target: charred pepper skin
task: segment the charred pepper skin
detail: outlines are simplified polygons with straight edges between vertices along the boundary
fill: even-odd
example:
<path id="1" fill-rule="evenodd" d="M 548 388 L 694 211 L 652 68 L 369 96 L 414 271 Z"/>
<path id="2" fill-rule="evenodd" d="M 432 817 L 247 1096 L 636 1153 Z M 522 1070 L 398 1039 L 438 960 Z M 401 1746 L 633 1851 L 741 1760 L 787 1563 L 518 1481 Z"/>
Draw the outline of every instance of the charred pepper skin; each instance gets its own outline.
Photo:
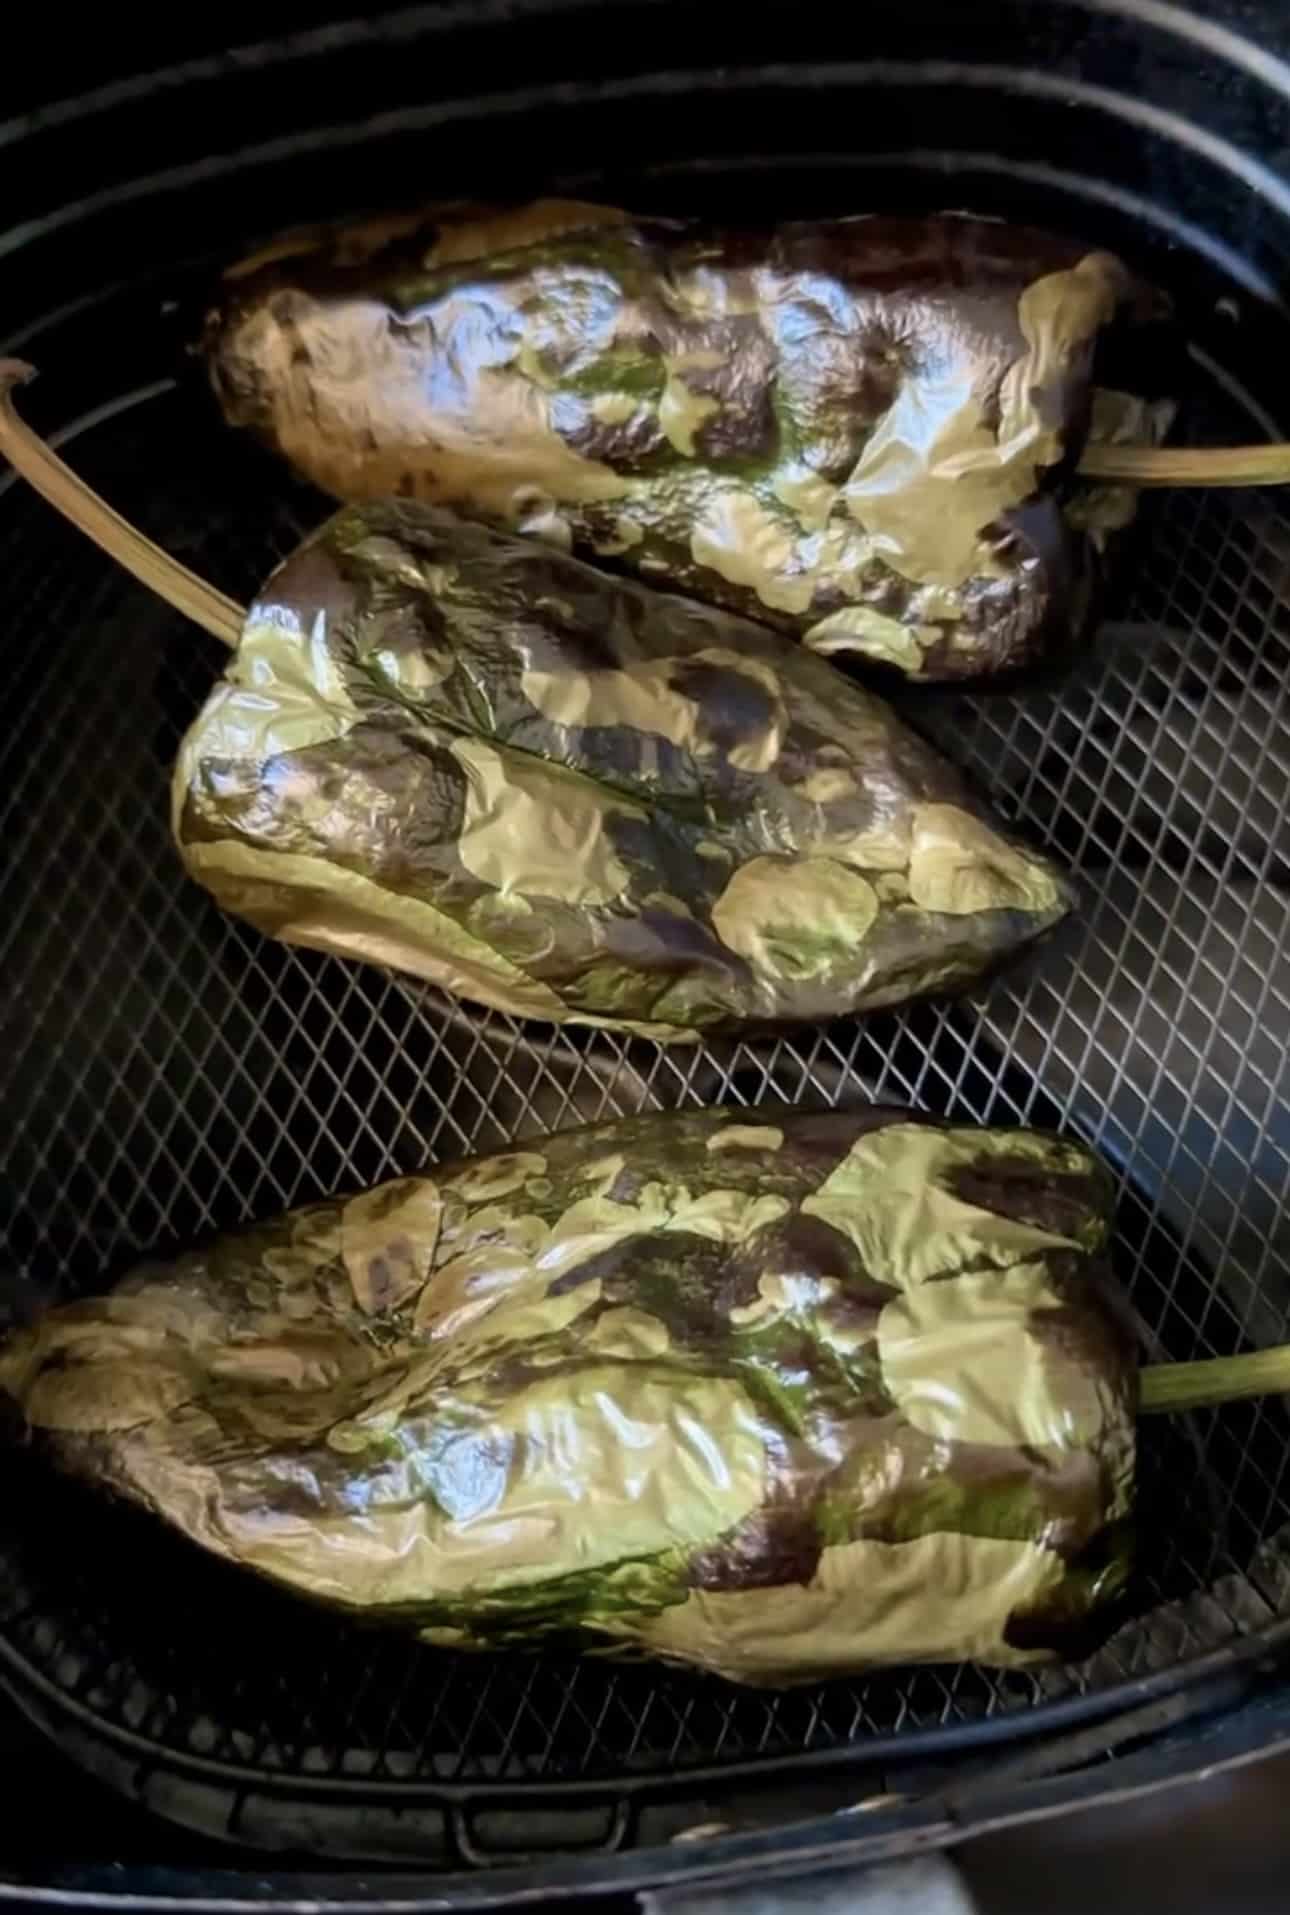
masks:
<path id="1" fill-rule="evenodd" d="M 1009 1666 L 1068 1651 L 1108 1623 L 1128 1572 L 1137 1389 L 1136 1360 L 1099 1288 L 1112 1199 L 1110 1177 L 1084 1145 L 1041 1133 L 940 1125 L 901 1110 L 808 1112 L 774 1108 L 655 1114 L 567 1132 L 288 1214 L 128 1278 L 106 1297 L 65 1306 L 0 1347 L 0 1385 L 65 1467 L 144 1505 L 202 1547 L 312 1599 L 458 1647 L 569 1645 L 664 1657 L 746 1682 L 790 1684 L 896 1662 L 974 1659 Z"/>
<path id="2" fill-rule="evenodd" d="M 817 651 L 854 653 L 918 680 L 981 679 L 1071 651 L 1088 621 L 1102 533 L 1131 513 L 1131 493 L 1074 488 L 1069 473 L 1092 423 L 1099 437 L 1159 438 L 1169 411 L 1122 391 L 1091 396 L 1098 339 L 1159 317 L 1159 302 L 1110 255 L 1004 223 L 963 218 L 864 218 L 746 232 L 632 218 L 614 209 L 551 200 L 506 213 L 441 212 L 297 237 L 233 271 L 203 335 L 212 378 L 227 419 L 250 428 L 314 482 L 340 499 L 415 497 L 585 553 L 794 634 Z"/>
<path id="3" fill-rule="evenodd" d="M 991 824 L 952 769 L 876 698 L 781 633 L 599 571 L 540 542 L 501 534 L 422 505 L 387 503 L 345 510 L 276 573 L 249 614 L 239 651 L 181 747 L 174 780 L 174 828 L 185 867 L 224 907 L 277 937 L 406 969 L 463 997 L 524 1017 L 602 1025 L 664 1039 L 791 1026 L 963 988 L 1063 917 L 1073 894 L 1057 868 Z"/>

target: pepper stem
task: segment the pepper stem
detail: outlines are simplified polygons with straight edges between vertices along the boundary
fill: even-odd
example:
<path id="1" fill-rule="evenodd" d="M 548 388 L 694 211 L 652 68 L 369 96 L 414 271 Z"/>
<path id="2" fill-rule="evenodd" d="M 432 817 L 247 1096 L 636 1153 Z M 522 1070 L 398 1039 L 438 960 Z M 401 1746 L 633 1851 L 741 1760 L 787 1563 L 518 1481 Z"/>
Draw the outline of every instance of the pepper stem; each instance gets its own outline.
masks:
<path id="1" fill-rule="evenodd" d="M 1140 1372 L 1140 1412 L 1178 1412 L 1217 1405 L 1243 1398 L 1290 1391 L 1290 1344 L 1217 1359 L 1145 1366 Z"/>
<path id="2" fill-rule="evenodd" d="M 1142 487 L 1236 487 L 1290 484 L 1290 445 L 1277 443 L 1223 448 L 1185 448 L 1120 445 L 1109 443 L 1088 444 L 1077 468 L 1082 478 Z"/>
<path id="3" fill-rule="evenodd" d="M 131 526 L 89 487 L 20 419 L 13 402 L 14 389 L 34 377 L 34 369 L 19 361 L 0 358 L 0 452 L 43 497 L 140 582 L 229 647 L 236 647 L 241 637 L 245 613 L 233 600 L 216 590 Z"/>

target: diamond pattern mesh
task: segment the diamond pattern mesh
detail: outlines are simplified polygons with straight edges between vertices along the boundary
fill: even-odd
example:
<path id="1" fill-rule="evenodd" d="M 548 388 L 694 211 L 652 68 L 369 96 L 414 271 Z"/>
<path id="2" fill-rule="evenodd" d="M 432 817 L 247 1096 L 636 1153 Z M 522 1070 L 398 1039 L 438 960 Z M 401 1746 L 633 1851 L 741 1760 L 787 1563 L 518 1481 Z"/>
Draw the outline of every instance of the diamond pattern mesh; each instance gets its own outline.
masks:
<path id="1" fill-rule="evenodd" d="M 177 739 L 219 667 L 218 649 L 136 590 L 34 498 L 13 487 L 0 495 L 5 723 L 0 739 L 0 1089 L 8 1128 L 0 1194 L 0 1317 L 103 1285 L 135 1258 L 314 1196 L 592 1117 L 691 1103 L 886 1098 L 969 1119 L 1072 1125 L 1102 1149 L 1123 1180 L 1115 1258 L 1146 1352 L 1184 1358 L 1283 1340 L 1290 1297 L 1290 936 L 1287 931 L 1290 767 L 1290 525 L 1274 495 L 1182 495 L 1155 504 L 1142 529 L 1121 618 L 1059 686 L 1011 695 L 910 697 L 909 716 L 985 786 L 999 811 L 1059 852 L 1081 877 L 1084 910 L 1054 941 L 970 1003 L 913 1009 L 783 1040 L 674 1050 L 476 1014 L 394 976 L 279 947 L 226 919 L 178 873 L 164 800 Z M 467 1660 L 332 1620 L 215 1565 L 137 1516 L 27 1467 L 7 1468 L 0 1499 L 0 1651 L 100 1718 L 165 1750 L 281 1773 L 478 1782 L 619 1776 L 777 1756 L 1021 1709 L 1211 1649 L 1270 1620 L 1287 1598 L 1280 1532 L 1290 1517 L 1286 1408 L 1277 1400 L 1143 1426 L 1141 1615 L 1085 1666 L 1006 1676 L 966 1667 L 899 1672 L 772 1695 L 660 1669 L 513 1656 Z M 175 393 L 152 398 L 81 438 L 76 462 L 124 511 L 226 589 L 246 596 L 321 511 Z"/>

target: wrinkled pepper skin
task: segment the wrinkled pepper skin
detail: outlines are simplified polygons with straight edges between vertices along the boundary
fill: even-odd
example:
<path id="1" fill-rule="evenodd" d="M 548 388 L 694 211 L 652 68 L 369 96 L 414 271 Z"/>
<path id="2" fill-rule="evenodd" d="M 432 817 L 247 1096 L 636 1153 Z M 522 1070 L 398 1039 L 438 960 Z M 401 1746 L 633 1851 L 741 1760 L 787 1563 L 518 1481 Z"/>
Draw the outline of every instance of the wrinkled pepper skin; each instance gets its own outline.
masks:
<path id="1" fill-rule="evenodd" d="M 228 421 L 249 427 L 320 487 L 345 501 L 400 495 L 449 506 L 470 517 L 615 560 L 653 580 L 799 635 L 815 650 L 856 652 L 919 680 L 982 678 L 1070 648 L 1086 622 L 1101 531 L 1131 515 L 1132 494 L 1102 489 L 1066 516 L 1070 467 L 1090 428 L 1093 347 L 1114 321 L 1130 340 L 1160 306 L 1114 258 L 1037 232 L 965 217 L 862 218 L 758 232 L 716 231 L 551 200 L 500 214 L 438 213 L 302 235 L 233 270 L 203 336 L 214 386 Z M 1098 436 L 1159 437 L 1165 416 L 1130 393 L 1108 392 L 1097 410 Z"/>
<path id="2" fill-rule="evenodd" d="M 785 1683 L 921 1659 L 1021 1663 L 1070 1649 L 1106 1614 L 1127 1575 L 1136 1411 L 1135 1357 L 1100 1294 L 1099 1262 L 1109 1230 L 1110 1178 L 1083 1145 L 1035 1132 L 947 1127 L 892 1109 L 811 1113 L 775 1108 L 656 1114 L 565 1133 L 307 1208 L 127 1278 L 107 1297 L 59 1308 L 0 1348 L 0 1384 L 65 1466 L 146 1506 L 203 1547 L 312 1598 L 464 1648 L 557 1641 L 677 1660 L 747 1682 Z"/>
<path id="3" fill-rule="evenodd" d="M 1003 837 L 975 808 L 955 773 L 877 700 L 781 634 L 605 574 L 538 542 L 496 533 L 421 505 L 389 503 L 344 511 L 279 570 L 249 614 L 239 651 L 182 746 L 174 780 L 174 830 L 187 869 L 228 910 L 285 939 L 394 966 L 516 1016 L 610 1026 L 665 1039 L 818 1020 L 960 987 L 1059 919 L 1071 901 L 1066 881 L 1043 858 Z"/>

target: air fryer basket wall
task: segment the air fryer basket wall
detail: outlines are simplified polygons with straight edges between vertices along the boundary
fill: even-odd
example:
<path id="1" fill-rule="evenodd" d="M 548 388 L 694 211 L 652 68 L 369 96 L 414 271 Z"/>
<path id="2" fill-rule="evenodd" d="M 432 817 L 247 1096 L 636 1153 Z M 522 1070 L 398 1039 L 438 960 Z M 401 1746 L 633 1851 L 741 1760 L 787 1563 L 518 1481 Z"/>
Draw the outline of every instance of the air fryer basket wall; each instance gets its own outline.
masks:
<path id="1" fill-rule="evenodd" d="M 1148 1352 L 1187 1359 L 1290 1336 L 1290 932 L 1287 928 L 1290 515 L 1277 494 L 1177 494 L 1145 512 L 1113 618 L 1090 657 L 1060 682 L 1010 695 L 905 697 L 907 715 L 1080 874 L 1083 912 L 1048 948 L 968 1003 L 883 1016 L 777 1042 L 673 1052 L 466 1011 L 405 980 L 274 946 L 221 917 L 180 875 L 167 839 L 165 788 L 174 745 L 220 664 L 212 643 L 149 600 L 21 488 L 0 481 L 2 895 L 0 1311 L 101 1288 L 135 1257 L 342 1187 L 597 1115 L 707 1101 L 894 1099 L 967 1118 L 1069 1125 L 1096 1143 L 1122 1176 L 1117 1262 Z M 231 15 L 13 59 L 0 81 L 6 202 L 0 218 L 0 344 L 41 364 L 28 413 L 69 433 L 68 456 L 116 505 L 226 590 L 244 596 L 326 507 L 217 425 L 179 352 L 187 303 L 212 261 L 284 223 L 401 200 L 558 190 L 664 211 L 720 208 L 749 218 L 907 203 L 1028 216 L 1122 249 L 1176 292 L 1194 345 L 1187 428 L 1203 439 L 1286 433 L 1275 412 L 1289 337 L 1280 301 L 1290 243 L 1290 74 L 1277 2 L 1197 13 L 1149 0 L 971 6 L 910 0 L 813 16 L 776 4 L 740 16 L 653 0 L 492 0 L 340 20 L 226 55 Z M 939 1668 L 766 1695 L 667 1671 L 517 1656 L 466 1661 L 332 1621 L 223 1571 L 147 1524 L 30 1469 L 7 1466 L 0 1498 L 0 1676 L 20 1703 L 89 1763 L 191 1825 L 321 1852 L 456 1857 L 585 1848 L 637 1839 L 641 1803 L 698 1794 L 720 1815 L 759 1774 L 805 1790 L 818 1765 L 949 1756 L 1115 1707 L 1133 1678 L 1180 1684 L 1197 1657 L 1236 1655 L 1290 1618 L 1286 1409 L 1277 1401 L 1148 1425 L 1143 1442 L 1141 1613 L 1088 1665 L 1018 1676 Z"/>

